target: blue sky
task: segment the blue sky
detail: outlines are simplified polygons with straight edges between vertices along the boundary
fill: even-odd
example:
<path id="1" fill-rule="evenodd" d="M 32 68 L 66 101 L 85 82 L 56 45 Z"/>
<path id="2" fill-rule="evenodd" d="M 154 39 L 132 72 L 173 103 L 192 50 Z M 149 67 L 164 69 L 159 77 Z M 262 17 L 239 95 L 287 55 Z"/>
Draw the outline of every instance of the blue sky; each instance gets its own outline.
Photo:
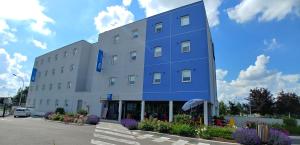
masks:
<path id="1" fill-rule="evenodd" d="M 219 100 L 226 100 L 234 99 L 243 100 L 247 95 L 250 88 L 259 87 L 267 87 L 275 94 L 279 91 L 283 90 L 296 92 L 300 95 L 300 69 L 299 64 L 300 51 L 299 46 L 300 42 L 300 0 L 287 0 L 283 1 L 277 0 L 205 0 L 206 9 L 211 29 L 213 40 L 215 44 Z M 91 42 L 95 42 L 99 33 L 164 11 L 197 1 L 198 0 L 172 0 L 172 2 L 165 0 L 79 0 L 75 1 L 65 0 L 53 0 L 49 1 L 43 0 L 26 0 L 22 1 L 12 0 L 0 0 L 0 96 L 13 95 L 21 85 L 20 80 L 10 74 L 15 73 L 25 79 L 27 85 L 35 57 L 79 40 L 86 40 Z"/>

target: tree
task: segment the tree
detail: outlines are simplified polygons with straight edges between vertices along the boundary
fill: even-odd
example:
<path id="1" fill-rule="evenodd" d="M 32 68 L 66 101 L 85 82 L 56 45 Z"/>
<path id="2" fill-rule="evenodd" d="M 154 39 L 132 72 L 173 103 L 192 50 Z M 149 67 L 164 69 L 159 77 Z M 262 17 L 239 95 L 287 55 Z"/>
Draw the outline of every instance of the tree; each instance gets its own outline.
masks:
<path id="1" fill-rule="evenodd" d="M 276 110 L 278 114 L 282 114 L 287 115 L 291 114 L 294 115 L 300 115 L 300 103 L 299 96 L 298 96 L 294 93 L 286 93 L 283 91 L 282 91 L 278 94 L 277 99 L 275 105 L 276 103 Z"/>
<path id="2" fill-rule="evenodd" d="M 273 114 L 274 100 L 272 96 L 272 95 L 268 89 L 264 88 L 254 88 L 256 89 L 251 89 L 250 92 L 248 99 L 249 100 L 249 104 L 251 107 L 251 111 L 254 113 L 258 113 L 262 115 L 271 114 Z"/>
<path id="3" fill-rule="evenodd" d="M 25 89 L 21 90 L 23 89 L 19 89 L 17 93 L 13 98 L 13 100 L 12 98 L 13 104 L 19 105 L 19 100 L 21 96 L 22 98 L 21 99 L 21 103 L 26 103 L 28 93 L 29 87 L 25 87 Z"/>
<path id="4" fill-rule="evenodd" d="M 242 109 L 242 105 L 239 103 L 236 104 L 230 101 L 229 102 L 229 110 L 231 111 L 229 111 L 231 115 L 239 115 Z"/>
<path id="5" fill-rule="evenodd" d="M 222 100 L 219 104 L 219 111 L 221 116 L 224 116 L 228 114 L 228 107 Z"/>

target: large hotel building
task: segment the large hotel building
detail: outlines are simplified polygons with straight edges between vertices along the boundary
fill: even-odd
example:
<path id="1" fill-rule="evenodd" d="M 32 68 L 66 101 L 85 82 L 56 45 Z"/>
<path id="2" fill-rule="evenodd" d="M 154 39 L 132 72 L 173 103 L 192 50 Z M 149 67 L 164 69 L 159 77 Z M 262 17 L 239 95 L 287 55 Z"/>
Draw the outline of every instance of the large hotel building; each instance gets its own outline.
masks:
<path id="1" fill-rule="evenodd" d="M 184 103 L 192 99 L 202 99 L 203 103 L 199 107 L 192 109 L 197 114 L 204 117 L 204 122 L 207 124 L 211 116 L 218 114 L 218 104 L 217 100 L 214 47 L 211 36 L 203 1 L 194 3 L 146 18 L 99 34 L 98 42 L 92 44 L 83 40 L 65 46 L 35 58 L 30 85 L 30 89 L 27 101 L 27 106 L 35 107 L 36 110 L 44 112 L 53 111 L 58 107 L 62 107 L 68 112 L 76 112 L 81 109 L 85 109 L 91 114 L 97 115 L 103 118 L 111 120 L 119 120 L 123 118 L 133 118 L 140 120 L 146 117 L 153 116 L 160 119 L 172 121 L 174 115 L 183 112 L 181 108 Z"/>

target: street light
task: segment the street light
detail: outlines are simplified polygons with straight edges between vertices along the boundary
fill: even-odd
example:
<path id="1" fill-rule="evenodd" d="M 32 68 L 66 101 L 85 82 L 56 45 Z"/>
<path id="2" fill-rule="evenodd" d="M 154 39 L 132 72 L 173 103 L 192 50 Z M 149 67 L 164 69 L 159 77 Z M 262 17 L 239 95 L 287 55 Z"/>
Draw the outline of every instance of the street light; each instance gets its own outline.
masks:
<path id="1" fill-rule="evenodd" d="M 22 81 L 22 92 L 24 88 L 24 79 L 21 77 L 15 74 L 11 74 L 14 76 L 18 78 Z M 19 106 L 21 106 L 21 101 L 23 93 L 20 94 L 19 102 Z"/>

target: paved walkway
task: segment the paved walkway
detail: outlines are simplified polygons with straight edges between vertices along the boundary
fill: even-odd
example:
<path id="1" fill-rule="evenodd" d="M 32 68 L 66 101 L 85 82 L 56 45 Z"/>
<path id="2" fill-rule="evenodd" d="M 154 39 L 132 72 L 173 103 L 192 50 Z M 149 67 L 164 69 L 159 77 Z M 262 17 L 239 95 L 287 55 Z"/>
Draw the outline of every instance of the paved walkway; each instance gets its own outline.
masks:
<path id="1" fill-rule="evenodd" d="M 96 127 L 93 136 L 94 136 L 91 140 L 91 144 L 98 145 L 224 145 L 224 143 L 204 140 L 189 138 L 172 135 L 155 133 L 141 131 L 135 130 L 137 131 L 131 131 L 119 124 L 110 123 L 104 122 L 100 122 Z M 227 143 L 229 144 L 227 145 L 231 144 L 233 143 Z"/>

